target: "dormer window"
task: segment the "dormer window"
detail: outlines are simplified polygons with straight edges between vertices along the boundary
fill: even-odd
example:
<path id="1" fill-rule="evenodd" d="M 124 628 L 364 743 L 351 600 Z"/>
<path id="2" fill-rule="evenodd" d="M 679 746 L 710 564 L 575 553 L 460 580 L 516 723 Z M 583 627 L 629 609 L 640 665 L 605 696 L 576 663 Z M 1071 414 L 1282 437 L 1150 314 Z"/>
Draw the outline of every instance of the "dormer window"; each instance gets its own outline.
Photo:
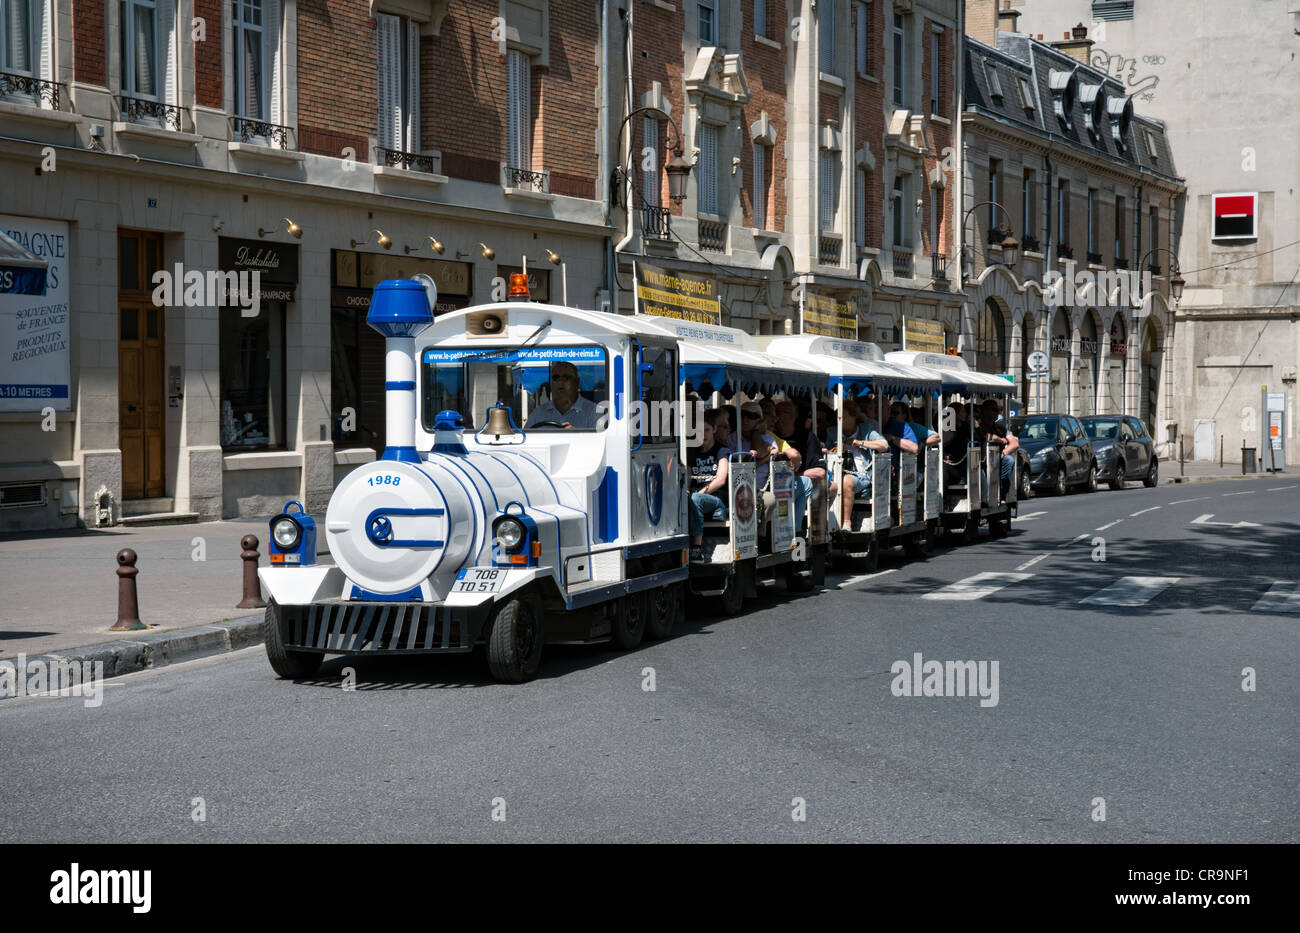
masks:
<path id="1" fill-rule="evenodd" d="M 1133 113 L 1133 106 L 1131 97 L 1118 97 L 1109 99 L 1107 106 L 1107 112 L 1110 120 L 1112 136 L 1120 150 L 1125 149 L 1125 140 L 1127 136 Z"/>
<path id="2" fill-rule="evenodd" d="M 1035 109 L 1032 89 L 1028 78 L 1024 76 L 1018 76 L 1017 83 L 1021 103 L 1024 109 L 1033 111 Z"/>
<path id="3" fill-rule="evenodd" d="M 1142 134 L 1148 157 L 1154 162 L 1159 162 L 1159 150 L 1154 132 L 1148 128 L 1144 128 Z"/>
<path id="4" fill-rule="evenodd" d="M 1104 88 L 1100 85 L 1089 85 L 1082 88 L 1079 97 L 1084 109 L 1086 127 L 1089 134 L 1096 142 L 1099 138 L 1102 121 L 1106 112 L 1106 94 Z"/>
<path id="5" fill-rule="evenodd" d="M 1073 111 L 1078 90 L 1077 69 L 1066 72 L 1053 69 L 1049 75 L 1049 86 L 1053 99 L 1053 108 L 1059 122 L 1067 129 L 1072 129 Z"/>
<path id="6" fill-rule="evenodd" d="M 990 62 L 985 61 L 984 65 L 990 97 L 996 100 L 1001 100 L 1003 96 L 1003 92 L 998 74 L 994 65 Z"/>

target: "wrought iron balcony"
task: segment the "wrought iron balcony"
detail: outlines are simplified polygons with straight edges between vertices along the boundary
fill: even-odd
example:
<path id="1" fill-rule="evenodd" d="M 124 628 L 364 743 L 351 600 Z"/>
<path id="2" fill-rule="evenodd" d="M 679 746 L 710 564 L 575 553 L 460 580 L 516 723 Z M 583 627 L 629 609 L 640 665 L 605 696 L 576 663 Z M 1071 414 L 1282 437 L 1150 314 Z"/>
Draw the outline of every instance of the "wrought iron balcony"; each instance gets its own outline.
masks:
<path id="1" fill-rule="evenodd" d="M 946 257 L 940 256 L 936 254 L 932 254 L 931 259 L 931 275 L 933 280 L 940 281 L 947 281 L 947 264 Z"/>
<path id="2" fill-rule="evenodd" d="M 1058 245 L 1058 257 L 1066 259 L 1074 259 L 1074 251 L 1072 247 L 1065 244 Z"/>
<path id="3" fill-rule="evenodd" d="M 378 164 L 388 167 L 393 167 L 433 174 L 438 174 L 435 157 L 428 155 L 424 155 L 376 146 L 376 152 Z"/>
<path id="4" fill-rule="evenodd" d="M 288 150 L 296 150 L 296 142 L 294 131 L 289 127 L 244 117 L 230 117 L 230 122 L 234 138 L 237 142 L 256 142 L 263 145 L 263 139 L 273 148 Z"/>
<path id="5" fill-rule="evenodd" d="M 1027 252 L 1039 252 L 1041 249 L 1041 244 L 1038 238 L 1026 234 L 1022 239 L 1021 244 L 1022 249 Z"/>
<path id="6" fill-rule="evenodd" d="M 892 253 L 892 270 L 895 278 L 905 278 L 909 279 L 913 277 L 913 254 L 906 247 L 896 248 Z"/>
<path id="7" fill-rule="evenodd" d="M 668 240 L 673 239 L 670 224 L 671 214 L 668 209 L 649 205 L 645 205 L 640 209 L 642 234 L 644 238 Z"/>
<path id="8" fill-rule="evenodd" d="M 504 165 L 503 170 L 503 186 L 507 188 L 520 189 L 545 194 L 550 194 L 549 172 L 539 171 Z"/>
<path id="9" fill-rule="evenodd" d="M 160 127 L 177 132 L 183 131 L 184 111 L 182 107 L 152 100 L 124 95 L 118 96 L 121 115 L 126 122 L 137 123 L 157 123 Z"/>
<path id="10" fill-rule="evenodd" d="M 53 110 L 62 110 L 63 84 L 30 76 L 0 71 L 0 97 L 24 97 L 38 103 L 44 102 Z"/>
<path id="11" fill-rule="evenodd" d="M 725 222 L 710 221 L 700 219 L 698 223 L 698 233 L 699 249 L 706 250 L 724 252 L 726 248 L 726 240 L 727 226 Z"/>
<path id="12" fill-rule="evenodd" d="M 841 264 L 842 258 L 842 241 L 839 236 L 823 234 L 819 238 L 819 263 L 823 265 L 837 266 Z"/>

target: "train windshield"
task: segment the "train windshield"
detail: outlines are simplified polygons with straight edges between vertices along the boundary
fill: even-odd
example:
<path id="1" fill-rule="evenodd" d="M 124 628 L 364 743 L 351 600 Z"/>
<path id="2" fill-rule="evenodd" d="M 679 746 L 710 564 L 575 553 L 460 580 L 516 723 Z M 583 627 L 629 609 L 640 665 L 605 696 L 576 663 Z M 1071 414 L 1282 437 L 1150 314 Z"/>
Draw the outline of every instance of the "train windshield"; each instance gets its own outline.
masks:
<path id="1" fill-rule="evenodd" d="M 437 413 L 444 410 L 460 411 L 466 430 L 479 430 L 485 425 L 487 410 L 499 401 L 509 406 L 515 426 L 545 432 L 572 430 L 589 432 L 602 430 L 606 427 L 609 391 L 607 357 L 603 347 L 589 345 L 568 347 L 472 349 L 426 349 L 422 357 L 422 422 L 426 431 L 432 432 Z"/>

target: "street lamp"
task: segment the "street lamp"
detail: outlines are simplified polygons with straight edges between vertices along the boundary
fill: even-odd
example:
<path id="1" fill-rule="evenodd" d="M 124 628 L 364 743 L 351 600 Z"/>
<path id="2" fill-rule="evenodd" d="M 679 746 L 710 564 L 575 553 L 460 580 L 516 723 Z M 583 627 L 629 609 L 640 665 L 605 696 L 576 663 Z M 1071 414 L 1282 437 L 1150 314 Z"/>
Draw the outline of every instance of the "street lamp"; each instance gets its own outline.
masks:
<path id="1" fill-rule="evenodd" d="M 1165 252 L 1172 258 L 1171 275 L 1169 282 L 1171 294 L 1176 304 L 1179 304 L 1184 291 L 1185 281 L 1179 271 L 1178 256 L 1168 249 L 1163 247 L 1154 247 L 1143 256 L 1138 265 L 1139 273 L 1146 265 L 1147 259 L 1156 252 Z"/>
<path id="2" fill-rule="evenodd" d="M 963 237 L 966 223 L 972 213 L 979 208 L 985 206 L 992 206 L 1005 214 L 1008 220 L 1006 227 L 1006 235 L 1000 244 L 1003 250 L 1003 265 L 1010 269 L 1014 267 L 1018 258 L 1018 252 L 1020 244 L 1011 233 L 1011 216 L 1004 206 L 992 201 L 986 201 L 975 204 L 964 213 L 962 225 Z M 995 228 L 994 232 L 998 232 L 999 228 Z"/>
<path id="3" fill-rule="evenodd" d="M 667 112 L 655 107 L 641 107 L 631 111 L 624 117 L 616 133 L 616 148 L 624 128 L 633 116 L 642 113 L 654 113 L 668 121 L 675 134 L 676 142 L 671 148 L 673 156 L 665 166 L 669 184 L 669 195 L 674 204 L 680 204 L 685 197 L 686 183 L 693 166 L 684 154 L 683 136 L 676 122 Z M 613 180 L 617 184 L 621 184 L 625 181 L 632 181 L 633 177 L 629 169 L 615 168 Z"/>

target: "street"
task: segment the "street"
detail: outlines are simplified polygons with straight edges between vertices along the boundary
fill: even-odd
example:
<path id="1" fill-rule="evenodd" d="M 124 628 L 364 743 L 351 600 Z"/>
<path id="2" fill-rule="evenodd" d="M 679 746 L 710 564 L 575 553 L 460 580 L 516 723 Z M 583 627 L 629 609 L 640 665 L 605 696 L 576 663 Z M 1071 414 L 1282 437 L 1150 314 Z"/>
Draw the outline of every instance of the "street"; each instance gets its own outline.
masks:
<path id="1" fill-rule="evenodd" d="M 803 596 L 770 593 L 736 618 L 691 615 L 684 631 L 626 654 L 595 648 L 547 648 L 541 678 L 519 687 L 493 683 L 480 656 L 329 661 L 318 678 L 300 683 L 277 680 L 261 647 L 110 680 L 96 709 L 75 697 L 33 697 L 0 703 L 6 779 L 0 790 L 0 829 L 10 842 L 821 841 L 918 842 L 1292 842 L 1300 841 L 1298 725 L 1300 484 L 1279 477 L 1247 483 L 1223 482 L 1036 498 L 1024 503 L 1008 539 L 940 549 L 928 562 L 889 556 L 869 578 L 833 574 L 826 589 Z M 893 668 L 923 660 L 989 662 L 996 690 L 976 696 L 897 696 Z M 347 666 L 355 667 L 356 690 L 343 688 Z"/>

